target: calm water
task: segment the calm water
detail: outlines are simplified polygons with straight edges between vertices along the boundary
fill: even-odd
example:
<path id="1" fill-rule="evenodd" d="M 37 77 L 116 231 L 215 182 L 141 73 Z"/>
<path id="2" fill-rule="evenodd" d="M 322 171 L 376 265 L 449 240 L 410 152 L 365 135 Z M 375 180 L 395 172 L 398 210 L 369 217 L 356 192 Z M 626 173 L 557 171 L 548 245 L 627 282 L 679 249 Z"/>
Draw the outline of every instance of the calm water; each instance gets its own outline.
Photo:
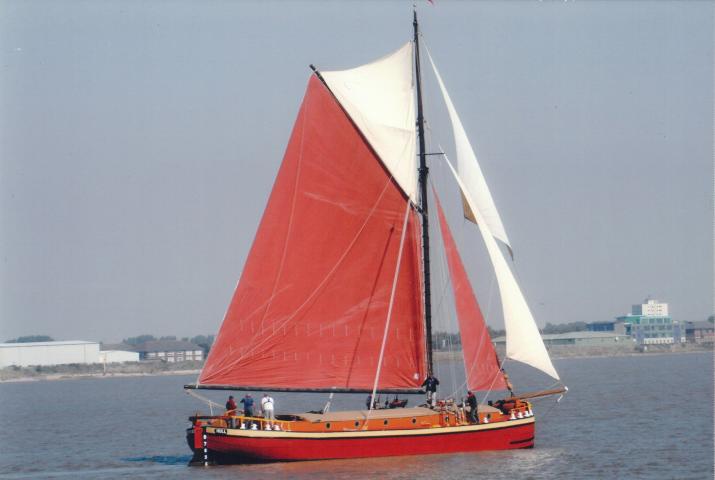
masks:
<path id="1" fill-rule="evenodd" d="M 190 456 L 184 437 L 188 416 L 198 409 L 207 410 L 200 402 L 183 393 L 181 386 L 195 378 L 177 376 L 71 380 L 0 384 L 0 429 L 3 433 L 0 454 L 0 478 L 268 478 L 353 479 L 368 476 L 411 479 L 520 478 L 603 478 L 713 479 L 713 358 L 711 354 L 669 355 L 556 360 L 556 366 L 571 391 L 558 405 L 554 399 L 537 401 L 537 444 L 533 450 L 357 460 L 343 460 L 242 466 L 186 467 Z M 326 395 L 275 395 L 279 411 L 321 408 Z M 549 386 L 547 378 L 534 378 L 526 367 L 507 365 L 515 384 L 522 390 Z M 444 393 L 464 376 L 454 362 L 442 362 L 438 369 Z M 334 407 L 358 408 L 363 405 L 364 397 L 346 395 L 333 402 Z M 208 395 L 223 403 L 226 397 L 222 393 Z M 420 399 L 411 397 L 411 406 Z"/>

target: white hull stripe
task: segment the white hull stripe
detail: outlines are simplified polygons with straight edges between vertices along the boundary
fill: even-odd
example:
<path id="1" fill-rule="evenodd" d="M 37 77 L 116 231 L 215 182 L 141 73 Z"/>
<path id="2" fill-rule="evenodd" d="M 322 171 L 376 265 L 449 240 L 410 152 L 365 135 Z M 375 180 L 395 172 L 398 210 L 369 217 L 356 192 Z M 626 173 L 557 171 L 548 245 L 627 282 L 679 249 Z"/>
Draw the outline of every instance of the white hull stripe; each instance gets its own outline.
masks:
<path id="1" fill-rule="evenodd" d="M 419 429 L 387 430 L 370 430 L 311 432 L 274 431 L 230 429 L 211 427 L 206 427 L 206 433 L 226 436 L 252 438 L 271 438 L 282 439 L 295 438 L 318 439 L 355 438 L 380 437 L 411 436 L 434 435 L 492 430 L 504 428 L 510 428 L 534 423 L 534 417 L 486 424 L 467 425 L 452 427 L 439 427 Z"/>

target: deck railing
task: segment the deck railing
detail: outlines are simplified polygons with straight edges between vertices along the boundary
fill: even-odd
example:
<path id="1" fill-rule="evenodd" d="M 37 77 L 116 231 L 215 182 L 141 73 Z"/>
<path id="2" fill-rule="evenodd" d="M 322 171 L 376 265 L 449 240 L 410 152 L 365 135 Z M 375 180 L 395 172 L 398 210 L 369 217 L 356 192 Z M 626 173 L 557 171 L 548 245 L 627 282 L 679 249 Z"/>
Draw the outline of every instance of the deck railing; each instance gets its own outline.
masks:
<path id="1" fill-rule="evenodd" d="M 290 431 L 290 422 L 281 420 L 272 420 L 261 417 L 257 417 L 238 415 L 226 416 L 227 427 L 230 428 L 242 429 L 259 430 Z"/>

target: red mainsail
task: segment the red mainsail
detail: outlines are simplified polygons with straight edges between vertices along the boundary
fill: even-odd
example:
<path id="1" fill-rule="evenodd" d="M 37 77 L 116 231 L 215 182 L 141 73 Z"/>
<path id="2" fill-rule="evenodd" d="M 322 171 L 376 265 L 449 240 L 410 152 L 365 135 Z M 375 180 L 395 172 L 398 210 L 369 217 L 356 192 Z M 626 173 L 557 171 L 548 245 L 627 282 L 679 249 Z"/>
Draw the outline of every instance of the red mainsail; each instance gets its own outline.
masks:
<path id="1" fill-rule="evenodd" d="M 505 379 L 502 372 L 481 311 L 460 257 L 440 203 L 435 191 L 433 191 L 438 212 L 440 227 L 451 278 L 460 330 L 468 388 L 477 391 L 498 390 L 507 388 Z"/>
<path id="2" fill-rule="evenodd" d="M 199 384 L 306 389 L 342 388 L 372 390 L 381 347 L 408 199 L 327 88 L 317 77 L 312 75 L 279 172 L 238 285 L 218 335 L 199 379 Z M 421 279 L 421 262 L 418 215 L 410 208 L 391 320 L 380 377 L 379 389 L 418 388 L 426 371 Z"/>

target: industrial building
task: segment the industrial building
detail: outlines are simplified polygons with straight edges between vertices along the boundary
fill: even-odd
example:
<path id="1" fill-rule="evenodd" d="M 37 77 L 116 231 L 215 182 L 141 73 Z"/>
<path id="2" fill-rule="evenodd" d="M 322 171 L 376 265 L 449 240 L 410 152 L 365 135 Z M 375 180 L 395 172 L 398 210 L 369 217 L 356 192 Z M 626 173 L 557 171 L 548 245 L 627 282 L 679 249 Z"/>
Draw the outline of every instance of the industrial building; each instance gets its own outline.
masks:
<path id="1" fill-rule="evenodd" d="M 140 360 L 140 356 L 138 352 L 119 350 L 103 350 L 99 352 L 99 359 L 100 363 L 114 363 L 133 362 L 137 362 Z"/>
<path id="2" fill-rule="evenodd" d="M 619 322 L 623 322 L 625 326 L 625 333 L 635 338 L 638 345 L 669 344 L 685 342 L 685 331 L 683 331 L 680 324 L 673 321 L 668 312 L 668 303 L 661 303 L 654 299 L 646 299 L 645 303 L 637 305 L 633 305 L 631 314 L 616 318 Z"/>
<path id="3" fill-rule="evenodd" d="M 567 345 L 590 347 L 610 346 L 621 344 L 632 344 L 632 340 L 628 335 L 609 332 L 595 332 L 582 331 L 578 332 L 571 332 L 559 334 L 546 334 L 541 336 L 546 346 Z"/>
<path id="4" fill-rule="evenodd" d="M 625 326 L 624 322 L 615 320 L 613 321 L 604 321 L 588 323 L 586 326 L 586 330 L 590 332 L 610 332 L 615 333 L 621 335 L 626 335 Z"/>
<path id="5" fill-rule="evenodd" d="M 563 346 L 596 347 L 624 345 L 632 344 L 632 339 L 626 335 L 609 332 L 601 332 L 580 331 L 558 334 L 543 334 L 542 338 L 546 346 Z M 505 345 L 506 337 L 498 337 L 492 341 L 497 346 Z"/>
<path id="6" fill-rule="evenodd" d="M 52 341 L 50 342 L 8 343 L 0 343 L 0 368 L 11 366 L 25 367 L 30 366 L 45 366 L 69 364 L 86 364 L 99 363 L 99 343 L 86 341 Z"/>
<path id="7" fill-rule="evenodd" d="M 168 362 L 199 361 L 203 360 L 203 350 L 199 346 L 187 341 L 165 340 L 160 340 L 156 341 L 149 341 L 135 347 L 135 350 L 139 353 L 141 360 L 160 360 Z"/>
<path id="8" fill-rule="evenodd" d="M 709 344 L 715 343 L 715 324 L 708 322 L 687 322 L 685 325 L 685 333 L 687 341 L 693 343 L 702 344 L 711 343 Z"/>

